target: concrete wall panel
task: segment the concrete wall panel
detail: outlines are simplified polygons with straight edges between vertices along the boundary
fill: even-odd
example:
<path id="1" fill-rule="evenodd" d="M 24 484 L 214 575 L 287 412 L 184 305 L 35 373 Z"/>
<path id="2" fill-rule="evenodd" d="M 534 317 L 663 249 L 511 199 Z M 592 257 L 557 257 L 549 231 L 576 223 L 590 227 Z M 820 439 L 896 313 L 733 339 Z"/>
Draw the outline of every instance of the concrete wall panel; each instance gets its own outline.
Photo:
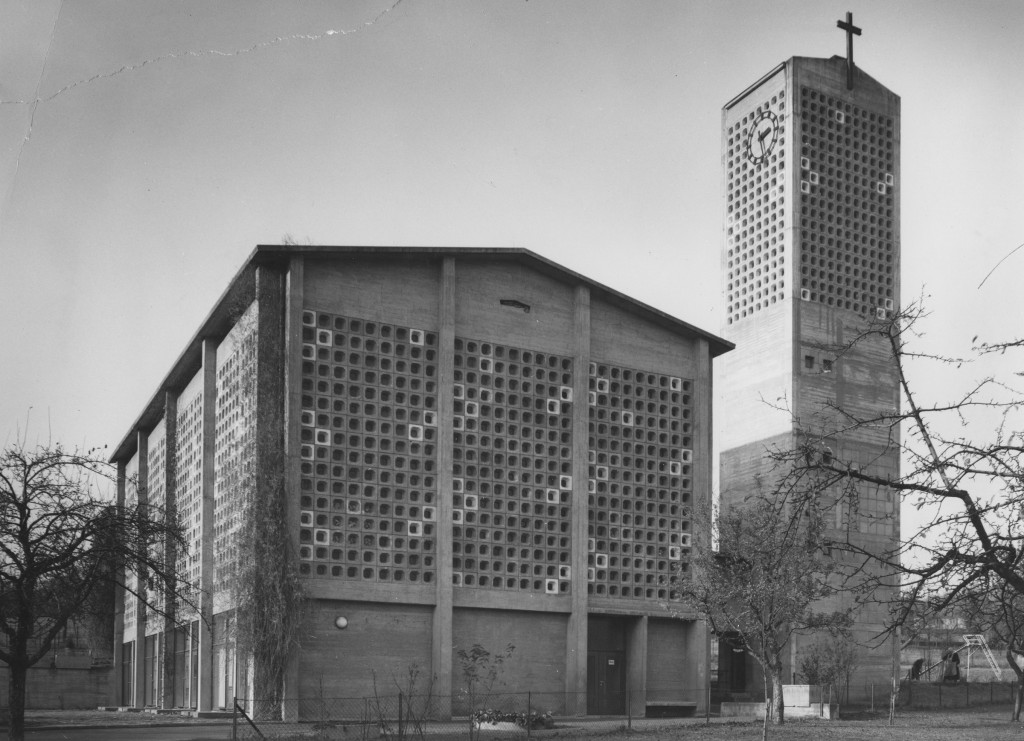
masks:
<path id="1" fill-rule="evenodd" d="M 381 695 L 397 695 L 396 682 L 405 689 L 410 669 L 414 667 L 420 669 L 424 690 L 431 674 L 431 656 L 432 608 L 427 606 L 333 601 L 313 602 L 307 616 L 299 663 L 299 696 L 307 698 L 360 698 L 372 693 L 374 674 Z M 340 631 L 334 623 L 339 616 L 348 619 L 348 626 Z"/>

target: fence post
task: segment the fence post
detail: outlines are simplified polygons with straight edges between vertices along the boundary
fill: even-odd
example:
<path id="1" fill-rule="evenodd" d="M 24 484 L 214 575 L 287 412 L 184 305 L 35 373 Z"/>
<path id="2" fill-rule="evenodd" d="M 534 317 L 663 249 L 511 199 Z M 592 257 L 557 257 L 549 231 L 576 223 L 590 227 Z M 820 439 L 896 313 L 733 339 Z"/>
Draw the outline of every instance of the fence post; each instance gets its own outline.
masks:
<path id="1" fill-rule="evenodd" d="M 706 709 L 705 719 L 706 721 L 706 725 L 710 723 L 710 716 L 711 694 L 711 686 L 709 681 L 707 688 Z"/>
<path id="2" fill-rule="evenodd" d="M 966 692 L 966 706 L 969 707 L 970 705 L 970 684 L 969 682 L 965 682 Z"/>
<path id="3" fill-rule="evenodd" d="M 527 734 L 527 738 L 531 738 L 532 720 L 532 693 L 528 691 L 527 696 L 526 728 Z"/>
<path id="4" fill-rule="evenodd" d="M 631 702 L 631 693 L 627 687 L 625 701 L 626 699 L 627 723 L 627 729 L 632 731 Z"/>
<path id="5" fill-rule="evenodd" d="M 941 710 L 942 707 L 942 688 L 943 684 L 940 680 L 938 687 L 938 705 Z"/>
<path id="6" fill-rule="evenodd" d="M 403 693 L 400 691 L 398 695 L 398 738 L 403 740 Z"/>
<path id="7" fill-rule="evenodd" d="M 237 738 L 237 697 L 233 697 L 232 706 L 232 732 L 231 737 L 232 741 L 235 741 Z"/>
<path id="8" fill-rule="evenodd" d="M 873 681 L 870 685 L 870 693 L 871 713 L 874 713 L 875 709 L 874 698 L 874 685 Z"/>

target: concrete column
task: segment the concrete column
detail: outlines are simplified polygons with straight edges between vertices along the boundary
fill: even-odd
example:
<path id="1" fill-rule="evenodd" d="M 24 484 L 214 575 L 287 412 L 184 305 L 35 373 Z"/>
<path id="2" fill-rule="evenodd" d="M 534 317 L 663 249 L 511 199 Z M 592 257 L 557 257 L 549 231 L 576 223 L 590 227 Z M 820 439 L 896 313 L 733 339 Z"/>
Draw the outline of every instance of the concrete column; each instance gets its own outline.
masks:
<path id="1" fill-rule="evenodd" d="M 129 597 L 135 600 L 136 616 L 133 639 L 134 644 L 133 686 L 134 698 L 126 698 L 126 703 L 139 708 L 144 707 L 147 701 L 144 694 L 145 682 L 145 640 L 146 632 L 145 603 L 141 595 L 145 595 L 145 586 L 140 577 L 137 587 L 138 595 Z M 137 495 L 139 504 L 148 504 L 148 435 L 138 430 L 136 434 L 138 465 Z"/>
<path id="2" fill-rule="evenodd" d="M 285 279 L 284 318 L 284 439 L 283 443 L 285 487 L 291 487 L 301 480 L 301 464 L 299 452 L 300 436 L 302 357 L 302 315 L 304 307 L 304 258 L 292 256 Z M 285 668 L 283 721 L 298 721 L 299 678 L 301 669 L 299 651 L 292 651 Z M 298 538 L 301 505 L 299 496 L 288 496 L 285 515 L 293 555 L 297 555 L 299 546 Z"/>
<path id="3" fill-rule="evenodd" d="M 713 397 L 712 378 L 712 360 L 707 339 L 698 339 L 697 344 L 696 376 L 694 380 L 693 493 L 695 504 L 702 502 L 710 503 L 712 495 L 712 473 L 714 464 L 712 449 L 712 401 Z M 687 654 L 692 670 L 687 680 L 694 687 L 707 687 L 710 650 L 707 625 L 703 621 L 695 620 L 690 623 Z M 710 548 L 711 521 L 709 517 L 703 521 L 691 520 L 692 548 Z M 702 699 L 697 703 L 702 711 L 707 700 L 706 693 L 702 693 Z M 708 507 L 696 507 L 697 511 L 709 511 Z"/>
<path id="4" fill-rule="evenodd" d="M 163 607 L 165 614 L 163 618 L 160 659 L 161 660 L 159 706 L 166 709 L 173 707 L 174 664 L 175 636 L 177 605 L 176 593 L 179 585 L 173 578 L 163 594 Z M 171 523 L 177 519 L 176 481 L 175 475 L 177 451 L 177 406 L 178 394 L 168 391 L 165 395 L 164 420 L 165 424 L 165 447 L 166 453 L 164 471 L 158 473 L 165 481 L 165 502 L 156 504 L 164 506 L 164 515 Z M 177 546 L 172 540 L 166 539 L 164 549 L 164 567 L 166 575 L 177 572 Z"/>
<path id="5" fill-rule="evenodd" d="M 629 622 L 626 635 L 626 683 L 630 713 L 634 717 L 644 717 L 646 710 L 646 689 L 648 638 L 648 618 L 645 614 Z"/>
<path id="6" fill-rule="evenodd" d="M 202 428 L 202 467 L 201 494 L 202 500 L 200 561 L 201 567 L 200 584 L 201 592 L 199 597 L 200 609 L 198 635 L 193 634 L 193 640 L 199 640 L 197 710 L 207 711 L 212 709 L 214 680 L 213 659 L 213 638 L 212 634 L 213 614 L 214 556 L 213 552 L 214 528 L 215 443 L 216 433 L 216 361 L 217 343 L 207 337 L 202 344 L 203 411 Z"/>
<path id="7" fill-rule="evenodd" d="M 124 560 L 119 558 L 115 567 L 121 573 L 116 576 L 114 600 L 115 613 L 114 618 L 114 631 L 113 662 L 115 681 L 114 704 L 118 706 L 126 706 L 132 699 L 124 697 L 124 631 L 125 591 L 121 583 L 124 573 Z M 118 508 L 123 508 L 125 503 L 126 485 L 126 463 L 122 460 L 117 462 L 116 501 Z"/>
<path id="8" fill-rule="evenodd" d="M 284 368 L 285 304 L 285 275 L 281 270 L 259 265 L 255 274 L 255 292 L 257 305 L 256 358 L 256 404 L 254 412 L 255 422 L 255 464 L 254 477 L 255 499 L 259 506 L 270 506 L 274 508 L 273 516 L 287 520 L 287 510 L 279 494 L 280 488 L 290 484 L 284 479 L 285 465 L 284 446 L 285 372 Z M 254 673 L 250 663 L 249 680 L 235 689 L 236 695 L 251 683 Z M 261 694 L 254 686 L 248 696 L 255 698 Z M 286 488 L 285 501 L 292 498 Z"/>
<path id="9" fill-rule="evenodd" d="M 575 288 L 572 343 L 573 353 L 572 462 L 573 487 L 571 509 L 571 566 L 572 570 L 571 609 L 567 627 L 565 684 L 567 712 L 574 714 L 585 714 L 587 706 L 588 576 L 588 494 L 589 407 L 588 398 L 591 327 L 590 322 L 590 292 L 587 286 L 579 285 Z"/>
<path id="10" fill-rule="evenodd" d="M 284 317 L 285 303 L 284 274 L 266 267 L 258 267 L 255 274 L 257 310 L 256 364 L 257 368 L 255 421 L 256 425 L 256 483 L 259 501 L 267 501 L 266 492 L 259 489 L 281 483 L 283 474 L 284 412 Z"/>
<path id="11" fill-rule="evenodd" d="M 452 559 L 453 555 L 452 536 L 452 502 L 454 435 L 453 429 L 454 407 L 455 305 L 455 258 L 446 256 L 441 264 L 439 306 L 438 368 L 437 513 L 435 534 L 436 552 L 436 600 L 432 624 L 432 673 L 435 678 L 434 693 L 439 699 L 439 711 L 442 718 L 450 718 L 450 699 L 452 692 L 453 610 Z"/>

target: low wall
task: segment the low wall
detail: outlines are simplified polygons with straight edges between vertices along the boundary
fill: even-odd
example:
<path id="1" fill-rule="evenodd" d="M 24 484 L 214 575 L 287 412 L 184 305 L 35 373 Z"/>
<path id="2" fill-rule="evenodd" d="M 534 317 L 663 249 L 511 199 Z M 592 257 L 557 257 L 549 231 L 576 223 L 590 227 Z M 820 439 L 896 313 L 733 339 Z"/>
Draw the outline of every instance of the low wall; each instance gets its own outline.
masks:
<path id="1" fill-rule="evenodd" d="M 783 685 L 784 716 L 789 717 L 816 717 L 831 719 L 836 717 L 837 706 L 826 701 L 822 686 L 814 685 Z M 763 718 L 765 714 L 765 702 L 722 702 L 720 714 L 724 717 L 753 717 Z"/>
<path id="2" fill-rule="evenodd" d="M 26 709 L 93 709 L 111 704 L 114 696 L 114 670 L 110 665 L 92 668 L 59 668 L 40 666 L 29 668 L 27 680 Z M 0 664 L 0 708 L 6 708 L 8 704 L 9 679 L 10 673 L 6 665 Z"/>
<path id="3" fill-rule="evenodd" d="M 837 717 L 838 706 L 825 703 L 815 703 L 805 706 L 785 706 L 784 711 L 784 717 L 788 718 L 805 717 L 811 717 L 822 718 L 831 720 Z M 763 718 L 765 714 L 765 702 L 721 702 L 721 717 L 744 717 Z"/>

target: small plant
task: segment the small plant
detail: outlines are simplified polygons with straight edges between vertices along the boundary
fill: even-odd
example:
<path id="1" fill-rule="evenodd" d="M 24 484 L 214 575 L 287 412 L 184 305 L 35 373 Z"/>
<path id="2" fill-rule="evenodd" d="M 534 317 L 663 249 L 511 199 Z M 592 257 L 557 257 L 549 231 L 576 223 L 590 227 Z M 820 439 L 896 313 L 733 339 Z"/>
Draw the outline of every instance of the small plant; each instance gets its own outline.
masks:
<path id="1" fill-rule="evenodd" d="M 495 724 L 503 722 L 511 722 L 524 729 L 532 729 L 551 728 L 554 724 L 553 718 L 550 712 L 537 713 L 539 712 L 524 713 L 508 712 L 495 709 L 483 709 L 475 711 L 472 715 L 472 719 L 475 725 L 479 726 L 483 724 Z"/>
<path id="2" fill-rule="evenodd" d="M 470 696 L 474 696 L 480 692 L 489 693 L 501 672 L 504 661 L 511 657 L 515 650 L 515 646 L 509 642 L 502 652 L 493 654 L 480 644 L 475 644 L 467 651 L 461 648 L 457 653 L 466 687 L 466 691 Z"/>
<path id="3" fill-rule="evenodd" d="M 373 682 L 372 717 L 375 717 L 381 737 L 388 741 L 406 741 L 410 739 L 421 739 L 425 738 L 427 718 L 434 709 L 433 694 L 433 677 L 428 677 L 425 688 L 421 690 L 422 671 L 417 663 L 413 663 L 408 667 L 404 688 L 393 675 L 392 680 L 398 692 L 396 697 L 382 698 L 378 691 L 376 672 L 372 672 Z"/>
<path id="4" fill-rule="evenodd" d="M 501 673 L 504 662 L 514 654 L 515 646 L 509 642 L 502 652 L 493 654 L 480 644 L 474 644 L 469 650 L 459 649 L 457 653 L 465 683 L 464 694 L 468 697 L 470 710 L 470 723 L 469 736 L 471 741 L 478 738 L 480 725 L 477 719 L 478 713 L 495 713 L 499 711 L 487 710 L 475 710 L 479 700 L 486 700 L 490 695 L 494 685 Z"/>

